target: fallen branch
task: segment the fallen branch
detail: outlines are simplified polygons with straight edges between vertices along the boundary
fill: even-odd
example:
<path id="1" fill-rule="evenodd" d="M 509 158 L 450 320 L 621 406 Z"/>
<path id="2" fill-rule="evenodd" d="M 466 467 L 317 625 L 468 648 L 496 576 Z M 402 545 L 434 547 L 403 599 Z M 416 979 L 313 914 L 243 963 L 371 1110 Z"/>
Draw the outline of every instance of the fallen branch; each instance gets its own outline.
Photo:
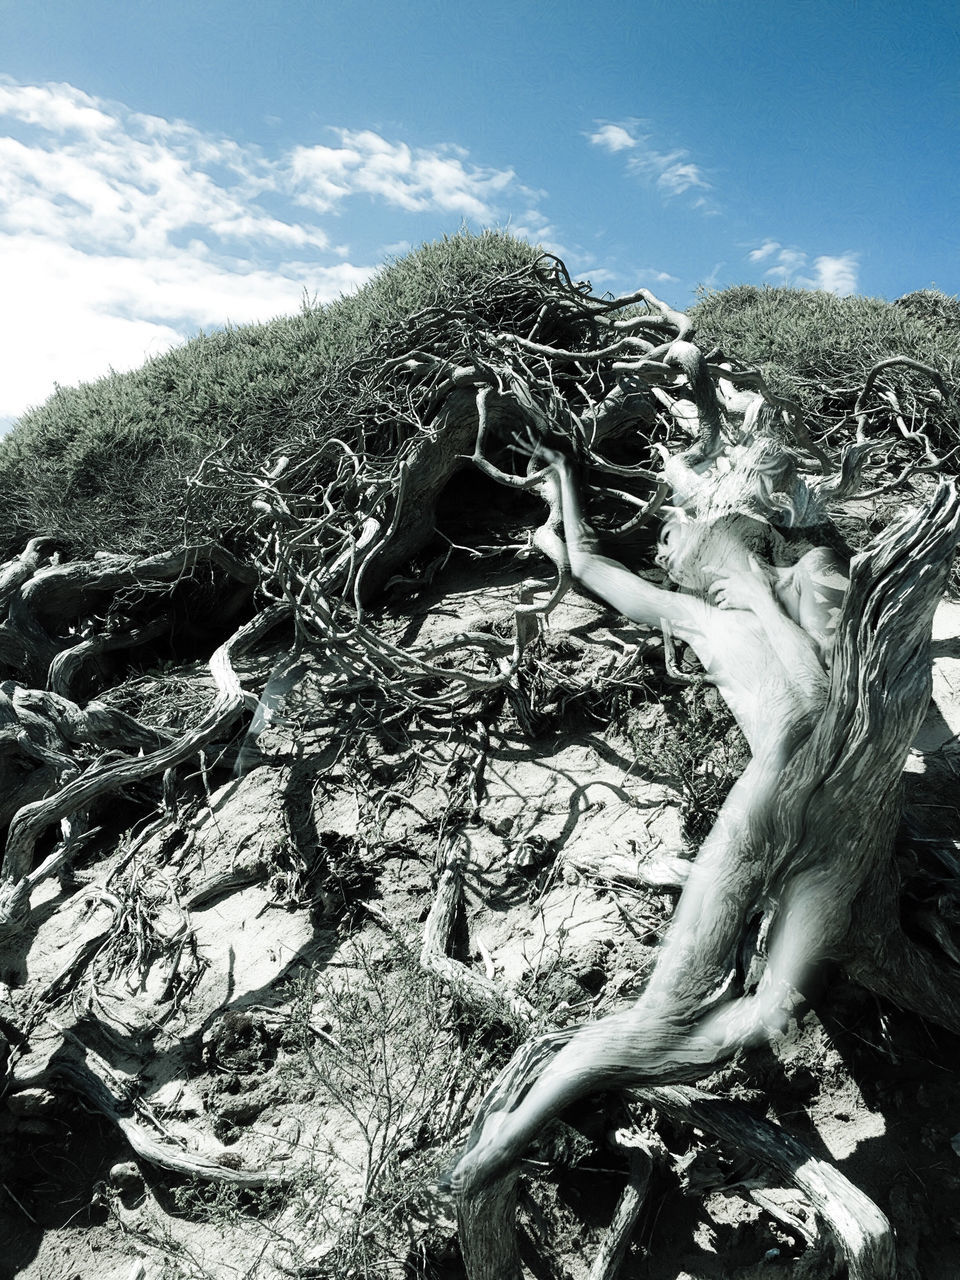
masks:
<path id="1" fill-rule="evenodd" d="M 188 1149 L 165 1133 L 144 1102 L 130 1101 L 125 1098 L 126 1088 L 106 1062 L 90 1049 L 70 1029 L 61 1028 L 64 1045 L 51 1059 L 46 1080 L 59 1082 L 77 1093 L 98 1112 L 119 1128 L 138 1157 L 156 1166 L 184 1176 L 248 1187 L 261 1187 L 289 1180 L 291 1172 L 280 1168 L 244 1169 L 235 1153 L 225 1150 L 217 1157 L 206 1156 Z"/>
<path id="2" fill-rule="evenodd" d="M 461 859 L 454 854 L 441 874 L 434 901 L 425 924 L 421 956 L 421 965 L 450 988 L 458 1000 L 470 1008 L 481 1011 L 486 1017 L 505 1014 L 511 1022 L 527 1027 L 536 1020 L 536 1012 L 525 999 L 513 993 L 504 992 L 486 976 L 449 956 L 450 941 L 463 900 L 463 872 Z"/>
<path id="3" fill-rule="evenodd" d="M 704 1091 L 685 1086 L 668 1086 L 638 1091 L 640 1097 L 676 1123 L 697 1128 L 715 1135 L 725 1144 L 781 1175 L 806 1196 L 837 1240 L 847 1263 L 849 1280 L 896 1280 L 898 1273 L 895 1243 L 890 1223 L 879 1207 L 832 1165 L 814 1156 L 805 1146 L 779 1126 L 764 1119 L 741 1104 L 717 1098 Z"/>
<path id="4" fill-rule="evenodd" d="M 653 1168 L 653 1160 L 639 1135 L 621 1132 L 615 1136 L 615 1145 L 618 1151 L 626 1157 L 629 1167 L 628 1181 L 618 1200 L 613 1216 L 592 1264 L 588 1280 L 616 1280 L 639 1217 L 645 1204 Z"/>

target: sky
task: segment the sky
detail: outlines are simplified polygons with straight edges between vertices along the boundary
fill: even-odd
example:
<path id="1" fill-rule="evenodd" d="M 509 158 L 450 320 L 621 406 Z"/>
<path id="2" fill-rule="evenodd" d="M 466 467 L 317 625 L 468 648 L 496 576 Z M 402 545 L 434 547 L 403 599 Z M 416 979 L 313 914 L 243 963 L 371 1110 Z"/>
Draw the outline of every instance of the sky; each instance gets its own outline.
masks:
<path id="1" fill-rule="evenodd" d="M 614 295 L 644 286 L 681 309 L 703 288 L 766 283 L 890 298 L 924 287 L 960 294 L 960 4 L 930 0 L 914 5 L 880 0 L 583 0 L 87 0 L 0 0 L 0 429 L 62 387 L 132 367 L 202 331 L 274 318 L 355 289 L 393 256 L 462 228 L 502 227 L 562 257 L 575 277 Z"/>

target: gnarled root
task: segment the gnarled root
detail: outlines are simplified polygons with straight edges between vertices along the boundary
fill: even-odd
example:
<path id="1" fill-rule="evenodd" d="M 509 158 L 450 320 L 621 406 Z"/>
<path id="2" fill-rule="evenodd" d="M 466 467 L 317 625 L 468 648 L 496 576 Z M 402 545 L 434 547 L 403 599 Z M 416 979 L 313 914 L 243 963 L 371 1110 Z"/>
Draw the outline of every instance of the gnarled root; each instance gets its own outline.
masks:
<path id="1" fill-rule="evenodd" d="M 190 731 L 147 754 L 95 762 L 52 794 L 21 807 L 10 822 L 0 875 L 0 934 L 18 925 L 28 909 L 30 891 L 40 880 L 58 870 L 69 854 L 63 846 L 34 869 L 32 865 L 36 842 L 50 825 L 89 807 L 118 788 L 149 779 L 187 760 L 223 732 L 244 709 L 244 694 L 232 665 L 232 658 L 290 616 L 289 607 L 280 603 L 265 610 L 240 629 L 211 656 L 210 668 L 218 693 L 204 720 Z"/>
<path id="2" fill-rule="evenodd" d="M 482 1010 L 487 1015 L 500 1005 L 507 1018 L 521 1026 L 529 1026 L 535 1017 L 535 1012 L 526 1000 L 514 994 L 502 994 L 490 979 L 452 958 L 448 953 L 450 940 L 463 899 L 463 869 L 459 858 L 453 854 L 441 875 L 435 899 L 425 924 L 421 956 L 421 965 L 445 984 L 464 1005 Z"/>
<path id="3" fill-rule="evenodd" d="M 522 1049 L 486 1096 L 451 1182 L 465 1207 L 499 1179 L 512 1177 L 522 1153 L 543 1125 L 576 1100 L 599 1090 L 692 1081 L 740 1048 L 752 1045 L 776 1026 L 791 992 L 814 962 L 844 949 L 854 902 L 864 884 L 884 874 L 890 861 L 899 813 L 898 779 L 930 696 L 929 639 L 933 613 L 943 591 L 960 525 L 960 499 L 952 485 L 942 485 L 928 511 L 904 520 L 854 562 L 841 616 L 827 703 L 812 729 L 796 737 L 783 759 L 756 757 L 739 780 L 698 857 L 647 989 L 633 1008 L 582 1027 L 568 1037 L 542 1037 Z M 889 1229 L 873 1205 L 858 1202 L 846 1216 L 836 1207 L 851 1199 L 845 1188 L 822 1178 L 809 1186 L 847 1243 L 852 1273 L 862 1277 L 894 1274 Z M 765 914 L 770 959 L 755 993 L 731 1000 L 722 985 L 750 917 L 761 909 Z M 463 1223 L 474 1230 L 477 1213 L 464 1207 Z M 470 1280 L 493 1280 L 493 1272 L 470 1271 Z M 872 815 L 865 829 L 861 814 Z"/>
<path id="4" fill-rule="evenodd" d="M 173 1139 L 164 1140 L 159 1135 L 163 1126 L 143 1103 L 134 1103 L 125 1099 L 126 1081 L 116 1075 L 106 1062 L 67 1028 L 58 1028 L 54 1022 L 52 1026 L 53 1049 L 49 1050 L 41 1069 L 29 1074 L 23 1070 L 14 1073 L 7 1083 L 7 1092 L 47 1085 L 69 1088 L 121 1130 L 136 1156 L 149 1163 L 181 1175 L 250 1187 L 274 1184 L 290 1176 L 288 1169 L 244 1169 L 234 1154 L 224 1149 L 219 1158 L 191 1150 Z"/>
<path id="5" fill-rule="evenodd" d="M 850 1280 L 894 1280 L 897 1275 L 896 1253 L 891 1224 L 876 1204 L 829 1163 L 817 1158 L 794 1137 L 742 1105 L 717 1098 L 704 1091 L 684 1086 L 640 1090 L 640 1096 L 671 1120 L 701 1128 L 780 1175 L 804 1194 L 838 1241 L 847 1263 Z"/>

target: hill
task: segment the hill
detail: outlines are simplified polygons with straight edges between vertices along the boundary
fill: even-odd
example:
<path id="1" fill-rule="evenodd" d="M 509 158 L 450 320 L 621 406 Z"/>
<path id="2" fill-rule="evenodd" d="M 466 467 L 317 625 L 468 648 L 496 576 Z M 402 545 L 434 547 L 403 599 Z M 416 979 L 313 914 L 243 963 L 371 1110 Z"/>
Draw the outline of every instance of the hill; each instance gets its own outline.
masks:
<path id="1" fill-rule="evenodd" d="M 134 372 L 54 395 L 0 443 L 0 491 L 11 515 L 0 578 L 4 848 L 0 901 L 8 1145 L 0 1233 L 17 1275 L 143 1276 L 512 1276 L 523 1262 L 545 1276 L 951 1275 L 953 1252 L 952 1106 L 960 999 L 956 841 L 957 609 L 945 602 L 960 514 L 950 482 L 960 435 L 955 389 L 960 336 L 957 301 L 926 290 L 895 302 L 745 287 L 704 296 L 687 317 L 648 293 L 599 298 L 556 260 L 499 234 L 432 244 L 388 267 L 357 296 L 265 325 L 204 336 Z M 715 592 L 747 591 L 747 579 L 798 585 L 806 564 L 844 566 L 829 645 L 804 614 L 755 603 L 714 610 Z M 769 690 L 751 712 L 693 633 L 646 626 L 649 609 L 685 618 L 695 569 L 728 646 L 757 644 L 743 688 Z M 685 570 L 661 535 L 680 524 L 703 542 Z M 515 1179 L 521 1159 L 528 1182 L 516 1230 Z"/>

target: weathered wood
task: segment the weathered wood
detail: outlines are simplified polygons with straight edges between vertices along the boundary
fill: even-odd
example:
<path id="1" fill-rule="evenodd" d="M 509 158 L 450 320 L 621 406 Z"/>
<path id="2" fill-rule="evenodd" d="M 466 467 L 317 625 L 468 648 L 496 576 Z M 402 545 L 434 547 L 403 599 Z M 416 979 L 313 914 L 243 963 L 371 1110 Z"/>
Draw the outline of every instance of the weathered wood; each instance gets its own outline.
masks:
<path id="1" fill-rule="evenodd" d="M 476 1196 L 460 1198 L 457 1203 L 457 1219 L 462 1256 L 468 1277 L 481 1277 L 486 1280 L 523 1280 L 516 1229 L 516 1188 L 518 1172 L 515 1168 L 506 1177 L 483 1189 Z"/>
<path id="2" fill-rule="evenodd" d="M 189 758 L 223 733 L 245 706 L 244 694 L 232 665 L 232 658 L 290 616 L 290 607 L 280 603 L 261 612 L 214 652 L 209 664 L 217 689 L 217 697 L 199 725 L 151 753 L 94 763 L 53 794 L 21 807 L 10 823 L 0 877 L 0 931 L 15 927 L 28 909 L 30 891 L 40 879 L 58 869 L 63 855 L 56 853 L 32 870 L 35 846 L 41 834 L 51 825 L 83 809 L 123 786 L 146 780 Z"/>
<path id="3" fill-rule="evenodd" d="M 802 1143 L 778 1126 L 753 1113 L 747 1106 L 714 1097 L 707 1092 L 686 1086 L 669 1086 L 639 1091 L 638 1095 L 676 1123 L 692 1125 L 718 1137 L 722 1142 L 777 1173 L 801 1191 L 836 1238 L 847 1263 L 849 1280 L 894 1280 L 898 1274 L 895 1243 L 890 1222 L 875 1203 L 829 1163 L 814 1156 Z"/>
<path id="4" fill-rule="evenodd" d="M 184 1176 L 254 1188 L 277 1183 L 290 1177 L 290 1171 L 277 1167 L 245 1169 L 234 1153 L 225 1148 L 216 1155 L 191 1150 L 171 1137 L 161 1137 L 163 1126 L 144 1103 L 128 1101 L 129 1080 L 119 1075 L 68 1027 L 61 1027 L 51 1018 L 49 1033 L 31 1061 L 26 1063 L 14 1085 L 20 1090 L 48 1085 L 68 1088 L 119 1128 L 138 1157 L 149 1163 Z"/>
<path id="5" fill-rule="evenodd" d="M 449 947 L 458 912 L 463 902 L 462 868 L 458 858 L 452 857 L 440 877 L 435 898 L 425 924 L 421 954 L 421 965 L 452 991 L 456 997 L 468 1007 L 478 1008 L 488 1015 L 498 1009 L 512 1022 L 527 1027 L 535 1020 L 535 1012 L 527 1000 L 513 993 L 502 991 L 486 976 L 450 957 Z"/>
<path id="6" fill-rule="evenodd" d="M 853 563 L 839 623 L 828 692 L 820 715 L 801 717 L 773 754 L 763 745 L 735 787 L 696 862 L 648 986 L 634 1008 L 580 1028 L 551 1056 L 553 1045 L 545 1036 L 518 1055 L 489 1092 L 452 1180 L 464 1203 L 515 1169 L 520 1154 L 543 1124 L 580 1096 L 603 1089 L 693 1080 L 719 1061 L 774 1029 L 794 988 L 820 959 L 841 953 L 850 925 L 852 905 L 868 878 L 882 873 L 890 857 L 899 814 L 899 780 L 907 753 L 930 697 L 929 639 L 933 613 L 943 591 L 960 526 L 960 501 L 953 486 L 944 484 L 926 512 L 906 517 Z M 732 955 L 749 917 L 759 908 L 766 916 L 769 962 L 755 994 L 725 996 Z M 864 1208 L 843 1225 L 859 1277 L 891 1275 L 884 1231 Z M 485 1231 L 473 1209 L 463 1218 L 472 1230 Z M 493 1280 L 493 1272 L 476 1270 L 469 1280 Z"/>
<path id="7" fill-rule="evenodd" d="M 169 632 L 173 624 L 173 616 L 167 612 L 162 612 L 144 625 L 122 631 L 92 636 L 58 653 L 50 663 L 47 678 L 48 689 L 66 698 L 73 696 L 73 685 L 86 663 L 106 653 L 133 648 L 147 643 Z"/>
<path id="8" fill-rule="evenodd" d="M 144 558 L 110 555 L 65 565 L 49 558 L 54 544 L 38 539 L 0 572 L 0 656 L 9 670 L 53 691 L 0 696 L 0 758 L 33 766 L 30 792 L 17 793 L 0 886 L 0 927 L 27 905 L 31 887 L 62 864 L 67 841 L 34 867 L 38 836 L 115 789 L 169 769 L 228 728 L 243 702 L 224 647 L 226 681 L 201 729 L 155 749 L 151 732 L 94 704 L 78 709 L 56 701 L 86 656 L 131 643 L 161 626 L 141 606 L 205 565 L 217 564 L 241 584 L 235 598 L 247 602 L 255 585 L 319 652 L 347 687 L 388 688 L 391 697 L 441 708 L 512 679 L 540 606 L 520 605 L 514 644 L 495 634 L 461 635 L 428 653 L 412 653 L 362 618 L 379 586 L 431 537 L 438 496 L 455 472 L 472 462 L 503 485 L 544 493 L 552 510 L 530 540 L 559 570 L 552 604 L 591 560 L 594 590 L 618 576 L 585 525 L 569 515 L 556 466 L 521 475 L 509 450 L 517 431 L 571 448 L 592 473 L 632 477 L 622 490 L 606 489 L 614 510 L 631 508 L 621 532 L 652 520 L 672 487 L 674 505 L 702 524 L 733 516 L 810 531 L 825 515 L 824 502 L 851 489 L 879 441 L 858 440 L 837 459 L 811 441 L 796 406 L 771 396 L 760 375 L 701 354 L 689 319 L 644 290 L 624 299 L 592 299 L 557 263 L 554 283 L 533 306 L 510 309 L 501 333 L 478 329 L 473 313 L 428 313 L 412 325 L 411 350 L 396 360 L 372 358 L 353 371 L 366 399 L 341 439 L 310 437 L 301 456 L 250 461 L 223 446 L 221 471 L 209 475 L 206 460 L 191 485 L 209 489 L 226 482 L 250 515 L 244 564 L 213 545 L 183 547 Z M 785 996 L 823 954 L 838 956 L 862 980 L 926 1014 L 937 1004 L 937 982 L 947 983 L 940 1019 L 960 1027 L 960 987 L 956 972 L 924 958 L 896 922 L 898 894 L 889 851 L 899 809 L 899 763 L 924 700 L 928 621 L 957 531 L 946 497 L 888 555 L 899 532 L 858 565 L 847 599 L 829 689 L 821 668 L 770 682 L 770 667 L 800 662 L 798 645 L 738 648 L 757 620 L 712 614 L 696 634 L 697 650 L 718 687 L 736 661 L 764 678 L 751 708 L 722 687 L 755 752 L 694 867 L 648 988 L 633 1008 L 575 1031 L 542 1036 L 525 1045 L 482 1104 L 458 1175 L 464 1255 L 471 1278 L 513 1278 L 520 1272 L 513 1226 L 517 1161 L 531 1137 L 569 1102 L 599 1089 L 692 1078 L 777 1026 Z M 768 1134 L 755 1144 L 814 1198 L 845 1241 L 852 1275 L 889 1275 L 889 1230 L 876 1214 L 827 1173 L 796 1172 L 802 1154 Z M 466 1002 L 505 1008 L 495 984 L 447 956 L 449 933 L 463 898 L 458 866 L 443 871 L 425 933 L 422 962 Z M 750 918 L 761 914 L 769 966 L 757 989 L 739 987 L 733 961 Z M 594 1272 L 611 1274 L 639 1200 L 628 1188 Z M 145 746 L 144 757 L 103 757 L 80 773 L 74 743 Z M 619 466 L 594 448 L 639 423 L 645 429 L 629 444 L 639 465 Z M 796 459 L 770 445 L 787 439 L 821 464 L 822 478 L 806 485 Z M 102 1109 L 153 1159 L 131 1116 L 100 1095 Z M 97 1100 L 80 1064 L 68 1054 L 62 1072 Z M 675 450 L 660 473 L 652 462 L 663 427 Z M 611 320 L 617 309 L 639 300 L 658 314 Z M 750 1146 L 751 1124 L 734 1114 L 729 1139 Z M 614 857 L 597 863 L 611 876 L 631 871 Z M 533 1011 L 515 999 L 507 1013 L 530 1023 Z M 858 415 L 878 373 L 873 370 L 856 405 Z M 681 1105 L 663 1084 L 660 1106 Z M 551 328 L 548 319 L 562 314 L 575 323 Z M 372 394 L 380 377 L 391 386 L 385 396 Z M 679 881 L 687 864 L 665 872 Z M 687 1096 L 684 1115 L 700 1114 Z M 873 823 L 861 832 L 864 807 Z"/>
<path id="9" fill-rule="evenodd" d="M 653 1167 L 652 1157 L 644 1147 L 642 1139 L 634 1138 L 630 1141 L 625 1134 L 616 1144 L 618 1150 L 627 1157 L 629 1168 L 628 1181 L 618 1200 L 610 1223 L 594 1258 L 588 1280 L 616 1280 L 639 1217 L 645 1203 Z"/>

